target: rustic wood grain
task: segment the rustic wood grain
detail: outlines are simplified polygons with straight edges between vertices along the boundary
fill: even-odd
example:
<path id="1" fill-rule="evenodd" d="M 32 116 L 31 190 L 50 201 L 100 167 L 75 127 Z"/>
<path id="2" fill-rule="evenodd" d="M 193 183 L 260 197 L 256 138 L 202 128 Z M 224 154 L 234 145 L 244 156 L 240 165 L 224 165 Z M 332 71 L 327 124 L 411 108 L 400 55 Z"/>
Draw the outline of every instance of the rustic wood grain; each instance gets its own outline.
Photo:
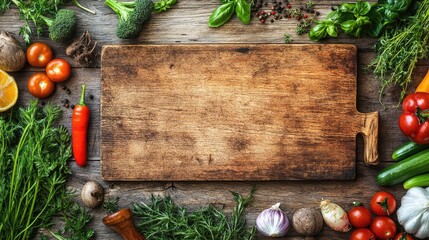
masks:
<path id="1" fill-rule="evenodd" d="M 191 45 L 149 45 L 105 46 L 102 51 L 101 102 L 101 155 L 102 177 L 107 180 L 247 180 L 325 179 L 350 180 L 355 178 L 355 133 L 362 131 L 365 137 L 366 149 L 365 161 L 373 164 L 377 162 L 377 144 L 373 144 L 378 137 L 378 114 L 367 116 L 356 111 L 356 47 L 352 45 L 272 45 L 226 44 L 214 45 L 195 44 Z M 338 149 L 332 155 L 331 149 Z M 366 117 L 362 122 L 361 115 Z"/>
<path id="2" fill-rule="evenodd" d="M 73 92 L 68 96 L 59 87 L 52 97 L 45 100 L 61 106 L 60 100 L 67 98 L 74 101 L 79 99 L 80 84 L 86 82 L 95 100 L 87 102 L 93 113 L 90 124 L 90 160 L 86 168 L 80 168 L 71 160 L 72 173 L 68 183 L 69 188 L 79 193 L 86 181 L 94 179 L 100 182 L 106 189 L 106 197 L 120 197 L 120 207 L 129 207 L 133 203 L 142 201 L 148 203 L 151 193 L 160 196 L 171 195 L 177 204 L 193 209 L 212 203 L 224 206 L 225 211 L 231 212 L 234 203 L 229 190 L 245 194 L 256 184 L 257 190 L 254 203 L 247 209 L 246 215 L 249 225 L 253 225 L 259 212 L 277 202 L 282 202 L 282 207 L 291 219 L 293 213 L 301 207 L 316 206 L 323 197 L 337 202 L 347 210 L 351 207 L 351 201 L 360 201 L 367 205 L 372 194 L 379 190 L 389 190 L 399 199 L 405 192 L 400 185 L 387 188 L 378 186 L 375 181 L 375 176 L 379 170 L 391 163 L 391 155 L 394 149 L 408 140 L 400 132 L 396 122 L 402 109 L 396 107 L 400 91 L 396 88 L 388 89 L 384 97 L 385 109 L 378 101 L 380 83 L 365 66 L 375 57 L 372 47 L 377 40 L 372 38 L 355 39 L 341 35 L 340 38 L 327 40 L 321 43 L 346 43 L 355 44 L 358 48 L 357 109 L 361 112 L 379 111 L 379 158 L 383 164 L 371 167 L 363 165 L 363 138 L 358 135 L 356 150 L 357 166 L 356 179 L 352 181 L 299 181 L 234 182 L 119 182 L 102 180 L 100 174 L 100 154 L 99 150 L 100 130 L 99 106 L 100 92 L 100 73 L 99 62 L 92 68 L 82 68 L 77 64 L 72 63 L 74 77 L 65 83 Z M 306 35 L 298 36 L 294 33 L 296 22 L 287 20 L 277 21 L 272 24 L 260 25 L 255 18 L 249 26 L 243 25 L 235 18 L 219 29 L 208 29 L 206 23 L 211 11 L 220 3 L 216 0 L 180 0 L 169 12 L 154 15 L 139 38 L 134 40 L 119 40 L 114 34 L 117 18 L 104 4 L 102 0 L 79 0 L 82 4 L 98 12 L 96 16 L 79 10 L 67 0 L 66 8 L 76 10 L 79 23 L 77 35 L 88 29 L 101 46 L 107 44 L 130 44 L 213 43 L 281 43 L 285 32 L 291 33 L 295 43 L 310 43 Z M 96 230 L 97 240 L 119 240 L 123 238 L 103 224 L 101 219 L 107 215 L 102 209 L 90 210 L 94 217 L 91 226 Z M 0 29 L 12 32 L 22 44 L 22 39 L 18 36 L 19 28 L 22 24 L 17 9 L 13 8 L 0 16 Z M 34 99 L 26 90 L 26 82 L 30 74 L 43 70 L 27 66 L 20 72 L 14 74 L 19 86 L 19 104 L 23 105 Z M 334 232 L 325 225 L 317 239 L 326 240 L 348 240 L 351 234 Z M 419 62 L 414 72 L 413 81 L 410 92 L 414 89 L 429 69 L 429 60 Z M 65 54 L 66 44 L 53 43 L 46 35 L 32 39 L 47 43 L 53 47 L 56 56 L 70 60 Z M 322 19 L 329 12 L 332 5 L 338 5 L 341 0 L 316 0 L 316 10 L 320 10 Z M 70 128 L 71 109 L 64 108 L 64 115 L 60 123 Z M 298 235 L 292 230 L 287 236 L 277 239 L 298 240 L 309 239 Z M 291 1 L 293 6 L 306 1 Z M 257 239 L 270 240 L 258 234 Z"/>

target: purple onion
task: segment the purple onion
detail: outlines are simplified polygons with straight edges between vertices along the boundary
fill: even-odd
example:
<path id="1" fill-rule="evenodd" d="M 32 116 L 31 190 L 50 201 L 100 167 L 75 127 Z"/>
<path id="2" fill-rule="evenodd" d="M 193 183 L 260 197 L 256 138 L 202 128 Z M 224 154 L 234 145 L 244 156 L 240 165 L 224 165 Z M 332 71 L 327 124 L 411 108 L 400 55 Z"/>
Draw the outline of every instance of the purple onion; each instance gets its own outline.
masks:
<path id="1" fill-rule="evenodd" d="M 285 235 L 288 231 L 290 226 L 289 221 L 287 216 L 279 207 L 281 203 L 277 203 L 270 208 L 263 211 L 259 214 L 256 220 L 256 227 L 260 233 L 265 236 L 274 237 L 280 237 Z"/>

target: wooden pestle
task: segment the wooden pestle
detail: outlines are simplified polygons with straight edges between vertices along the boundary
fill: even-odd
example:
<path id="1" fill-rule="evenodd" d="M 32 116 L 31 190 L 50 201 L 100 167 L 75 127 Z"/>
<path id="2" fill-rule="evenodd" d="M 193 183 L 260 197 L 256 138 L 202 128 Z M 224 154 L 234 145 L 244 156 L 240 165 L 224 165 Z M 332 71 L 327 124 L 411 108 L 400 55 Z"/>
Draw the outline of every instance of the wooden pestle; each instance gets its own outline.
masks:
<path id="1" fill-rule="evenodd" d="M 131 210 L 128 208 L 124 209 L 122 209 L 114 213 L 103 218 L 103 223 L 111 228 L 120 234 L 124 240 L 145 240 L 144 236 L 138 232 L 138 231 L 134 224 L 134 220 L 133 219 Z"/>

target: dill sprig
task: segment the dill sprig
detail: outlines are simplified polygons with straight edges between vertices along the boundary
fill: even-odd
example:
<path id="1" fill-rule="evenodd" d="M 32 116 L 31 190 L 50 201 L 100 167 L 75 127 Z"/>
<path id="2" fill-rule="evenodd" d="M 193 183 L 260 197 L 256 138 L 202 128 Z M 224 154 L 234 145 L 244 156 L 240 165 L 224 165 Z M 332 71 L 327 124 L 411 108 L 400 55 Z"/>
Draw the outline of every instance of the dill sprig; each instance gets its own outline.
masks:
<path id="1" fill-rule="evenodd" d="M 253 187 L 248 196 L 244 197 L 235 192 L 231 192 L 236 203 L 230 217 L 227 217 L 224 212 L 212 205 L 193 211 L 189 211 L 182 207 L 176 206 L 170 196 L 163 198 L 157 198 L 152 195 L 150 204 L 140 203 L 133 205 L 133 212 L 137 219 L 137 226 L 139 230 L 148 240 L 155 239 L 182 239 L 205 240 L 213 239 L 214 240 L 250 240 L 255 238 L 256 232 L 255 227 L 246 228 L 246 221 L 244 211 L 247 206 L 253 201 L 253 194 L 255 190 Z"/>

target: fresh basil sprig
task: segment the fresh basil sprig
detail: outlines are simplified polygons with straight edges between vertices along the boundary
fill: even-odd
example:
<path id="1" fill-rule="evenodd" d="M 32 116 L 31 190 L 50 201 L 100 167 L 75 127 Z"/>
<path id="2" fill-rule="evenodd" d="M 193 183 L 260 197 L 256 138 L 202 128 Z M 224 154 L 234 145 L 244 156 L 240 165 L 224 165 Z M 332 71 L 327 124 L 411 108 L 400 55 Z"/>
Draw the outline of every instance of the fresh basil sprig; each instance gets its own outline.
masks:
<path id="1" fill-rule="evenodd" d="M 363 34 L 373 37 L 379 37 L 385 26 L 398 20 L 402 14 L 406 13 L 412 0 L 380 0 L 376 3 L 372 4 L 368 2 L 360 0 L 353 3 L 343 3 L 335 10 L 328 14 L 325 20 L 321 21 L 316 21 L 317 25 L 310 30 L 309 34 L 309 38 L 314 41 L 318 41 L 328 36 L 337 37 L 340 29 L 344 31 L 345 34 L 355 37 L 359 37 Z"/>
<path id="2" fill-rule="evenodd" d="M 240 20 L 245 24 L 249 24 L 250 22 L 251 8 L 251 4 L 246 1 L 248 0 L 221 0 L 221 5 L 215 9 L 209 18 L 208 23 L 208 27 L 219 27 L 226 23 L 232 16 L 235 13 Z"/>

